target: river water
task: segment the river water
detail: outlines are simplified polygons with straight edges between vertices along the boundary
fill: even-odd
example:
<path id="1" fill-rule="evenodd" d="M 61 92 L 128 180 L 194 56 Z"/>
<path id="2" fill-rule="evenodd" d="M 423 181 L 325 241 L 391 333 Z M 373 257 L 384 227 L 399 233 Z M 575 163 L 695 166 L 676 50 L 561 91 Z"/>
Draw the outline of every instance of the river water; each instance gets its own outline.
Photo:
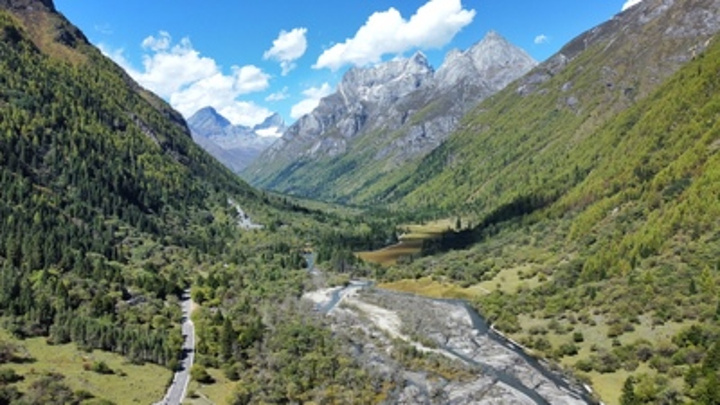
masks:
<path id="1" fill-rule="evenodd" d="M 582 385 L 572 380 L 567 376 L 558 371 L 553 370 L 546 364 L 529 354 L 521 347 L 497 331 L 466 301 L 457 299 L 437 299 L 421 297 L 430 301 L 442 302 L 463 307 L 469 315 L 473 329 L 480 336 L 486 336 L 492 341 L 506 348 L 524 360 L 529 366 L 563 391 L 570 394 L 578 400 L 588 404 L 597 404 L 598 402 Z M 467 363 L 482 370 L 486 374 L 511 387 L 526 396 L 538 405 L 550 405 L 552 404 L 531 387 L 526 386 L 516 376 L 496 368 L 491 365 L 462 353 L 445 345 L 442 349 L 461 359 Z M 372 288 L 385 294 L 396 295 L 413 295 L 377 288 L 372 281 L 353 280 L 343 288 L 339 288 L 332 292 L 330 300 L 315 308 L 319 313 L 328 314 L 337 306 L 344 296 L 358 290 L 365 288 Z M 311 274 L 319 274 L 319 270 L 315 268 L 313 254 L 309 254 L 305 256 Z"/>

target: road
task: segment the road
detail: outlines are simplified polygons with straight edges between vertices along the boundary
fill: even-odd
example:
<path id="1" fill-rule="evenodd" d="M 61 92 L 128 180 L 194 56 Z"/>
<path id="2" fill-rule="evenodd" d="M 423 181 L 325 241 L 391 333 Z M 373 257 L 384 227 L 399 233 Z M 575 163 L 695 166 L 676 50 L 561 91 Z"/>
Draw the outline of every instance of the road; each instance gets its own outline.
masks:
<path id="1" fill-rule="evenodd" d="M 192 305 L 189 289 L 182 295 L 181 305 L 183 317 L 182 329 L 182 333 L 185 339 L 183 345 L 183 354 L 178 371 L 175 374 L 172 382 L 168 389 L 166 394 L 162 401 L 155 404 L 158 405 L 180 405 L 186 396 L 188 385 L 190 381 L 190 370 L 193 364 L 195 348 L 195 334 L 194 325 L 190 317 Z"/>

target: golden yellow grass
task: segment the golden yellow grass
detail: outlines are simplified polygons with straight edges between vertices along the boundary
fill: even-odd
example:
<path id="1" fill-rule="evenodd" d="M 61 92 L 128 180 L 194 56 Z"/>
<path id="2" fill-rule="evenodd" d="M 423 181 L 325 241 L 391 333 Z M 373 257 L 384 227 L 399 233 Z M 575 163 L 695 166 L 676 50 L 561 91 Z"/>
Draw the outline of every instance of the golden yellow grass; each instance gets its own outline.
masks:
<path id="1" fill-rule="evenodd" d="M 477 293 L 471 288 L 463 288 L 455 284 L 437 281 L 429 277 L 426 277 L 418 279 L 402 280 L 395 282 L 378 284 L 378 288 L 401 292 L 410 293 L 433 298 L 443 298 L 472 299 Z"/>
<path id="2" fill-rule="evenodd" d="M 425 240 L 436 238 L 451 229 L 451 220 L 440 220 L 431 222 L 427 224 L 411 224 L 400 226 L 398 229 L 401 234 L 399 237 L 400 242 L 396 244 L 374 251 L 359 252 L 355 254 L 363 260 L 367 262 L 379 264 L 383 266 L 388 266 L 395 265 L 399 259 L 420 253 Z"/>
<path id="3" fill-rule="evenodd" d="M 414 255 L 420 253 L 422 246 L 422 240 L 414 240 L 404 241 L 404 240 L 399 243 L 379 250 L 366 252 L 358 252 L 356 255 L 363 260 L 367 262 L 379 264 L 383 266 L 390 266 L 396 264 L 400 258 Z"/>

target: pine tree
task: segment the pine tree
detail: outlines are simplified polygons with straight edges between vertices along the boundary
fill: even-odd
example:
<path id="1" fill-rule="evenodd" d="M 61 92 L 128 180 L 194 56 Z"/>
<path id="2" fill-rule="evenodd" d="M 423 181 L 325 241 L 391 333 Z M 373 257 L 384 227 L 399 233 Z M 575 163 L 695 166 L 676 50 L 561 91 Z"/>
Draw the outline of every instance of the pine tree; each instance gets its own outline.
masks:
<path id="1" fill-rule="evenodd" d="M 634 377 L 631 376 L 626 379 L 622 389 L 622 393 L 620 399 L 620 405 L 636 405 L 641 403 L 637 398 L 635 394 L 635 382 Z"/>
<path id="2" fill-rule="evenodd" d="M 235 333 L 230 319 L 226 317 L 224 320 L 221 331 L 220 341 L 221 347 L 221 355 L 224 360 L 230 360 L 233 356 L 233 349 L 235 338 Z"/>

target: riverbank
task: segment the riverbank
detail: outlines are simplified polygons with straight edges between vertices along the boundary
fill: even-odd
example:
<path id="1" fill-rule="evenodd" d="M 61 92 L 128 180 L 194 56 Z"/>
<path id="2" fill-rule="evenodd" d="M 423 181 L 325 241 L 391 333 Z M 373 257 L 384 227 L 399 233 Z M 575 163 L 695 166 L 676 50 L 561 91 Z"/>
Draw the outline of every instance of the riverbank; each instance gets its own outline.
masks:
<path id="1" fill-rule="evenodd" d="M 397 380 L 396 403 L 424 403 L 433 398 L 441 398 L 460 403 L 491 401 L 496 403 L 539 404 L 590 404 L 590 398 L 581 387 L 563 378 L 532 358 L 491 330 L 474 311 L 462 302 L 455 300 L 436 300 L 372 288 L 361 289 L 355 288 L 327 312 L 334 332 L 351 342 L 356 357 L 369 369 Z M 343 289 L 332 293 L 308 294 L 306 298 L 314 298 L 317 307 L 327 307 L 335 295 L 343 295 Z M 417 362 L 413 356 L 426 360 Z M 323 296 L 327 301 L 317 301 Z"/>

